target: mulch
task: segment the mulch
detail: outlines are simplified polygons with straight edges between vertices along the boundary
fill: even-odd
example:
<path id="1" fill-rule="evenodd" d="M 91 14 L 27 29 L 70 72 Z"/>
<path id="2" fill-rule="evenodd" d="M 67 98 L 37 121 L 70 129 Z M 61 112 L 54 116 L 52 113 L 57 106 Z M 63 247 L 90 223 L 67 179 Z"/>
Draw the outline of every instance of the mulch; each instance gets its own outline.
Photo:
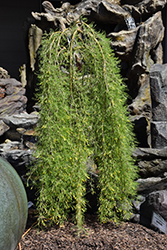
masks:
<path id="1" fill-rule="evenodd" d="M 96 216 L 91 215 L 87 215 L 85 220 L 84 231 L 80 234 L 79 238 L 77 234 L 77 230 L 75 226 L 70 220 L 62 227 L 53 226 L 50 228 L 43 230 L 38 228 L 33 224 L 35 219 L 31 216 L 29 216 L 25 232 L 23 235 L 19 244 L 15 250 L 55 250 L 59 249 L 84 250 L 109 250 L 107 249 L 116 250 L 122 250 L 126 249 L 137 250 L 167 250 L 167 235 L 160 233 L 156 232 L 141 225 L 130 222 L 124 222 L 118 225 L 111 222 L 105 224 L 101 224 L 97 222 Z"/>

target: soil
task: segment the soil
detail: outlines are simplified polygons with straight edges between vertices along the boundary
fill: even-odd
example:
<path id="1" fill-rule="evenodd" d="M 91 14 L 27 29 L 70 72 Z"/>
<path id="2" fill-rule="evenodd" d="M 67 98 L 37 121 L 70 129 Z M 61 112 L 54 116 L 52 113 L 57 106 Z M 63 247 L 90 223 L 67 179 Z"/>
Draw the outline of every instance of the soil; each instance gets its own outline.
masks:
<path id="1" fill-rule="evenodd" d="M 84 230 L 78 238 L 77 231 L 75 226 L 70 220 L 62 227 L 53 226 L 50 228 L 43 230 L 41 230 L 34 225 L 35 219 L 34 215 L 29 214 L 26 229 L 19 244 L 15 250 L 55 250 L 59 249 L 84 250 L 109 250 L 107 249 L 116 250 L 122 250 L 126 249 L 137 250 L 167 250 L 167 235 L 154 231 L 145 227 L 141 225 L 130 222 L 124 222 L 119 225 L 117 225 L 111 222 L 110 223 L 102 224 L 98 223 L 96 216 L 91 215 L 87 215 L 85 222 Z"/>

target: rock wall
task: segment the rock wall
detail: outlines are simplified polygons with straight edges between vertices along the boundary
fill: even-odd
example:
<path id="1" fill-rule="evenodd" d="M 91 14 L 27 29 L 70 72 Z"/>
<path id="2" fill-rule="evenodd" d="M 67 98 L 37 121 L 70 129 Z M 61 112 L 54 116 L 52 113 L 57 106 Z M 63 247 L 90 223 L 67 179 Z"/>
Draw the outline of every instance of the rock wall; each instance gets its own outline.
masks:
<path id="1" fill-rule="evenodd" d="M 160 215 L 167 221 L 166 213 L 167 203 L 167 79 L 167 64 L 154 64 L 150 69 L 150 88 L 152 108 L 152 120 L 150 124 L 151 130 L 151 148 L 139 148 L 134 152 L 134 156 L 137 160 L 137 164 L 139 168 L 139 174 L 141 178 L 137 180 L 138 184 L 138 193 L 142 195 L 141 205 L 137 209 L 141 216 L 136 218 L 140 218 L 142 224 L 148 226 L 151 224 L 151 220 L 153 211 L 158 213 Z"/>
<path id="2" fill-rule="evenodd" d="M 147 147 L 151 146 L 150 129 L 150 122 L 152 118 L 150 88 L 149 79 L 151 66 L 155 64 L 163 64 L 163 54 L 162 43 L 164 35 L 164 29 L 162 17 L 162 11 L 166 4 L 166 0 L 162 1 L 162 0 L 157 1 L 153 0 L 134 1 L 94 0 L 87 0 L 78 3 L 74 6 L 67 2 L 63 3 L 60 8 L 56 8 L 49 2 L 45 0 L 42 4 L 45 12 L 40 13 L 32 12 L 32 16 L 34 17 L 34 23 L 30 24 L 29 35 L 29 48 L 30 66 L 27 89 L 29 100 L 32 98 L 32 90 L 35 85 L 36 78 L 34 76 L 35 69 L 38 68 L 37 57 L 36 57 L 40 42 L 43 32 L 47 31 L 51 28 L 64 30 L 72 22 L 83 16 L 87 17 L 88 22 L 94 22 L 97 29 L 104 30 L 116 55 L 120 60 L 121 72 L 128 86 L 129 96 L 128 108 L 134 125 L 134 130 L 141 147 Z M 30 106 L 32 106 L 31 101 L 30 102 Z"/>
<path id="3" fill-rule="evenodd" d="M 27 170 L 27 168 L 31 163 L 34 160 L 33 155 L 34 146 L 36 139 L 34 129 L 39 119 L 39 115 L 35 111 L 29 114 L 26 111 L 27 103 L 26 90 L 23 86 L 22 83 L 10 77 L 7 71 L 0 67 L 0 156 L 7 160 L 15 169 L 18 173 L 22 179 L 24 181 Z M 27 194 L 31 201 L 32 197 L 30 190 Z"/>

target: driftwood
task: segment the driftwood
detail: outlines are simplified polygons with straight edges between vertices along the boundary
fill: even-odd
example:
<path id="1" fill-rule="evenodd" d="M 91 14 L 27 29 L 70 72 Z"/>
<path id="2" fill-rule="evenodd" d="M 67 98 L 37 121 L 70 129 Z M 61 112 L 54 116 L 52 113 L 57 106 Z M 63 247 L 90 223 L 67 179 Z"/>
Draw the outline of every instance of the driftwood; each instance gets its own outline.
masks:
<path id="1" fill-rule="evenodd" d="M 41 21 L 46 20 L 47 22 L 51 22 L 55 25 L 54 26 L 59 28 L 62 30 L 64 30 L 66 26 L 73 22 L 77 20 L 82 16 L 89 16 L 93 15 L 93 19 L 99 22 L 105 23 L 106 24 L 121 23 L 125 25 L 126 25 L 126 20 L 129 16 L 129 12 L 128 12 L 121 7 L 121 6 L 117 4 L 112 2 L 110 3 L 106 1 L 91 0 L 87 0 L 82 2 L 81 2 L 75 6 L 73 6 L 68 2 L 63 3 L 61 7 L 62 8 L 54 8 L 52 4 L 48 1 L 44 1 L 42 4 L 46 13 L 42 13 L 32 12 L 32 16 L 38 21 Z"/>

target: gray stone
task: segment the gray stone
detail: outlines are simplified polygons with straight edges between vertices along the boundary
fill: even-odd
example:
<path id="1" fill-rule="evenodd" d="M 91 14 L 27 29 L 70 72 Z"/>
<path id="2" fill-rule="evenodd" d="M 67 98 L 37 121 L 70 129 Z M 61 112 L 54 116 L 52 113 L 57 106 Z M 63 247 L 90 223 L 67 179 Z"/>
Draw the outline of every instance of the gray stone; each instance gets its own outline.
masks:
<path id="1" fill-rule="evenodd" d="M 128 110 L 130 114 L 131 120 L 133 121 L 134 125 L 134 131 L 136 135 L 137 139 L 139 143 L 138 147 L 149 147 L 151 144 L 150 122 L 152 118 L 151 99 L 150 94 L 149 75 L 147 74 L 141 74 L 138 79 L 138 83 L 140 88 L 136 97 L 128 107 Z M 136 95 L 135 92 L 135 88 L 134 91 L 134 95 Z"/>
<path id="2" fill-rule="evenodd" d="M 150 76 L 150 87 L 152 103 L 152 110 L 153 120 L 156 121 L 167 121 L 167 93 L 167 64 L 162 64 L 164 65 L 159 64 L 155 64 L 151 67 Z"/>
<path id="3" fill-rule="evenodd" d="M 4 152 L 8 152 L 14 149 L 21 149 L 22 147 L 21 143 L 18 141 L 11 141 L 8 139 L 6 139 L 4 143 L 0 144 L 0 154 Z"/>
<path id="4" fill-rule="evenodd" d="M 90 13 L 92 18 L 97 21 L 100 22 L 110 24 L 116 23 L 114 24 L 120 23 L 126 25 L 126 24 L 125 20 L 129 17 L 129 13 L 125 10 L 119 5 L 118 4 L 110 3 L 106 1 L 93 1 L 87 0 L 84 5 L 85 9 L 87 9 L 89 5 L 89 9 L 91 9 L 95 11 L 94 13 L 92 12 Z M 95 4 L 96 2 L 96 8 L 94 8 Z"/>
<path id="5" fill-rule="evenodd" d="M 32 155 L 33 153 L 30 149 L 26 150 L 18 149 L 13 149 L 9 151 L 4 151 L 0 153 L 0 156 L 7 160 L 14 168 L 20 176 L 25 175 L 27 171 L 26 167 L 29 166 L 30 166 L 30 164 L 34 159 Z"/>
<path id="6" fill-rule="evenodd" d="M 129 4 L 126 4 L 122 6 L 124 7 L 122 8 L 126 9 L 130 14 L 131 12 L 131 15 L 134 19 L 136 23 L 137 26 L 139 26 L 141 22 L 142 17 L 142 13 L 140 12 L 139 8 L 134 5 Z"/>
<path id="7" fill-rule="evenodd" d="M 0 79 L 3 79 L 10 78 L 9 73 L 8 75 L 8 71 L 1 67 L 0 68 Z"/>
<path id="8" fill-rule="evenodd" d="M 151 101 L 150 90 L 149 77 L 150 67 L 154 64 L 154 60 L 157 61 L 157 53 L 161 51 L 157 49 L 159 47 L 164 35 L 164 28 L 161 15 L 161 12 L 158 12 L 152 16 L 138 27 L 138 31 L 131 55 L 128 55 L 130 62 L 128 66 L 129 70 L 126 70 L 125 75 L 128 79 L 127 85 L 131 96 L 134 100 L 136 97 L 142 101 L 143 100 L 147 100 Z M 144 97 L 140 97 L 142 92 Z M 146 89 L 150 91 L 144 92 Z M 118 54 L 118 50 L 116 53 Z M 122 59 L 125 61 L 126 59 Z M 147 98 L 145 99 L 145 95 Z"/>
<path id="9" fill-rule="evenodd" d="M 161 177 L 156 177 L 158 178 L 154 177 L 149 177 L 151 178 L 141 179 L 141 178 L 137 180 L 138 186 L 137 190 L 140 192 L 140 191 L 144 191 L 145 190 L 151 186 L 156 185 L 154 184 L 160 183 L 162 179 Z"/>
<path id="10" fill-rule="evenodd" d="M 145 201 L 145 197 L 141 195 L 140 195 L 136 196 L 136 197 L 133 201 L 133 205 L 137 212 L 140 212 L 140 208 L 141 204 Z"/>
<path id="11" fill-rule="evenodd" d="M 136 148 L 138 149 L 134 150 L 132 156 L 137 159 L 144 160 L 151 160 L 159 158 L 164 159 L 164 158 L 167 159 L 167 148 L 163 148 L 159 149 L 155 148 Z"/>
<path id="12" fill-rule="evenodd" d="M 116 56 L 117 56 L 125 61 L 132 59 L 132 53 L 134 46 L 137 34 L 139 27 L 136 28 L 131 30 L 122 30 L 119 32 L 113 32 L 107 35 L 108 38 L 111 38 L 111 45 L 112 49 L 114 49 Z"/>
<path id="13" fill-rule="evenodd" d="M 4 143 L 0 144 L 0 156 L 7 160 L 15 169 L 20 176 L 25 175 L 27 170 L 26 167 L 29 166 L 32 161 L 34 161 L 33 152 L 33 151 L 29 149 L 27 150 L 23 149 L 23 144 L 17 141 L 13 141 L 7 140 L 6 143 Z"/>
<path id="14" fill-rule="evenodd" d="M 155 212 L 161 216 L 167 221 L 167 190 L 160 190 L 162 191 L 151 192 L 146 198 L 145 202 L 141 204 L 140 211 L 141 221 L 140 219 L 142 225 L 146 223 L 146 218 L 148 222 L 151 222 L 153 212 Z M 147 225 L 150 226 L 150 225 L 151 224 Z"/>
<path id="15" fill-rule="evenodd" d="M 132 66 L 132 70 L 136 69 L 141 71 L 143 73 L 148 72 L 152 63 L 150 57 L 150 53 L 155 55 L 151 57 L 156 62 L 162 58 L 162 48 L 160 43 L 163 39 L 164 35 L 164 28 L 160 11 L 152 16 L 145 22 L 140 25 L 134 29 L 128 31 L 126 30 L 122 30 L 119 32 L 113 32 L 107 35 L 112 38 L 111 45 L 115 52 L 118 57 L 124 61 L 133 60 Z"/>
<path id="16" fill-rule="evenodd" d="M 132 216 L 131 220 L 134 224 L 135 223 L 140 223 L 140 214 L 133 214 L 133 218 Z"/>
<path id="17" fill-rule="evenodd" d="M 144 14 L 148 16 L 148 12 L 149 14 L 153 14 L 158 11 L 163 9 L 165 7 L 166 1 L 167 0 L 142 0 L 144 1 L 139 1 L 139 3 L 135 5 L 139 10 L 142 15 L 144 15 Z"/>
<path id="18" fill-rule="evenodd" d="M 167 148 L 163 148 L 165 147 L 159 149 L 157 148 L 138 148 L 134 151 L 132 155 L 136 160 L 136 165 L 138 166 L 139 176 L 143 178 L 154 177 L 166 177 L 167 167 Z M 145 179 L 146 181 L 148 180 L 146 179 Z"/>
<path id="19" fill-rule="evenodd" d="M 156 6 L 163 8 L 166 2 L 166 0 L 123 0 L 123 4 L 129 4 L 137 6 L 143 6 L 143 8 L 146 8 L 147 6 L 149 7 L 150 5 L 152 9 L 153 7 L 155 10 Z"/>
<path id="20" fill-rule="evenodd" d="M 160 157 L 159 159 L 155 159 L 146 161 L 140 161 L 137 163 L 139 174 L 142 178 L 155 177 L 164 177 L 164 174 L 167 170 L 167 158 L 166 160 L 162 160 Z"/>
<path id="21" fill-rule="evenodd" d="M 12 128 L 18 128 L 16 127 L 23 128 L 30 128 L 36 125 L 39 119 L 39 114 L 36 112 L 32 112 L 34 113 L 29 114 L 25 112 L 23 113 L 22 113 L 10 116 L 5 116 L 3 119 L 4 123 L 11 127 Z"/>
<path id="22" fill-rule="evenodd" d="M 5 79 L 0 79 L 0 118 L 1 118 L 7 115 L 11 115 L 20 113 L 26 110 L 27 98 L 25 95 L 26 91 L 25 88 L 22 87 L 22 83 L 12 78 L 7 78 Z"/>
<path id="23" fill-rule="evenodd" d="M 14 86 L 9 86 L 6 90 L 6 95 L 25 95 L 26 90 L 25 89 L 21 87 L 21 88 Z"/>
<path id="24" fill-rule="evenodd" d="M 151 178 L 141 179 L 141 178 L 137 180 L 138 186 L 137 190 L 139 194 L 147 195 L 148 194 L 151 192 L 161 190 L 167 189 L 167 177 L 162 178 L 160 177 L 149 177 Z"/>
<path id="25" fill-rule="evenodd" d="M 161 10 L 165 7 L 166 1 L 167 0 L 142 0 L 144 1 L 138 0 L 123 0 L 123 4 L 125 4 L 123 7 L 125 6 L 129 11 L 132 15 L 136 21 L 137 22 L 141 22 L 141 20 L 144 20 L 151 16 L 150 15 L 155 13 Z"/>
<path id="26" fill-rule="evenodd" d="M 151 57 L 155 65 L 156 64 L 161 64 L 162 66 L 163 62 L 163 47 L 161 41 L 156 47 L 152 49 L 151 53 Z"/>
<path id="27" fill-rule="evenodd" d="M 150 61 L 150 54 L 151 50 L 155 48 L 163 39 L 164 35 L 164 28 L 162 20 L 161 12 L 157 12 L 140 26 L 137 39 L 134 50 L 135 50 L 133 63 L 132 70 L 137 70 L 137 72 L 143 71 L 144 72 L 149 72 L 151 64 Z"/>
<path id="28" fill-rule="evenodd" d="M 153 148 L 160 148 L 167 147 L 167 121 L 157 121 L 155 122 L 151 122 L 151 144 Z"/>
<path id="29" fill-rule="evenodd" d="M 111 45 L 111 46 L 114 50 L 116 54 L 116 55 L 120 57 L 120 59 L 126 60 L 133 59 L 132 66 L 132 70 L 136 69 L 139 73 L 141 71 L 142 73 L 147 72 L 149 72 L 151 64 L 150 56 L 150 52 L 151 54 L 153 50 L 155 55 L 156 53 L 156 58 L 154 55 L 154 57 L 157 62 L 157 57 L 158 57 L 157 53 L 161 53 L 163 52 L 159 49 L 161 48 L 157 49 L 157 48 L 159 44 L 163 39 L 164 35 L 164 28 L 161 15 L 161 12 L 158 12 L 151 17 L 145 22 L 140 25 L 136 28 L 132 30 L 127 31 L 123 30 L 119 32 L 113 32 L 107 35 L 112 38 Z"/>
<path id="30" fill-rule="evenodd" d="M 0 121 L 0 136 L 4 134 L 5 132 L 9 130 L 10 127 L 5 124 L 1 119 Z"/>
<path id="31" fill-rule="evenodd" d="M 7 88 L 9 86 L 22 87 L 22 83 L 13 78 L 8 78 L 6 79 L 0 79 L 0 87 L 6 87 Z"/>
<path id="32" fill-rule="evenodd" d="M 123 0 L 123 2 L 122 0 L 123 4 L 130 4 L 134 5 L 142 1 L 140 0 Z"/>
<path id="33" fill-rule="evenodd" d="M 0 99 L 0 116 L 1 118 L 7 115 L 19 114 L 20 113 L 24 111 L 25 111 L 27 102 L 27 97 L 19 94 L 20 95 L 12 95 L 7 96 L 2 99 Z"/>

